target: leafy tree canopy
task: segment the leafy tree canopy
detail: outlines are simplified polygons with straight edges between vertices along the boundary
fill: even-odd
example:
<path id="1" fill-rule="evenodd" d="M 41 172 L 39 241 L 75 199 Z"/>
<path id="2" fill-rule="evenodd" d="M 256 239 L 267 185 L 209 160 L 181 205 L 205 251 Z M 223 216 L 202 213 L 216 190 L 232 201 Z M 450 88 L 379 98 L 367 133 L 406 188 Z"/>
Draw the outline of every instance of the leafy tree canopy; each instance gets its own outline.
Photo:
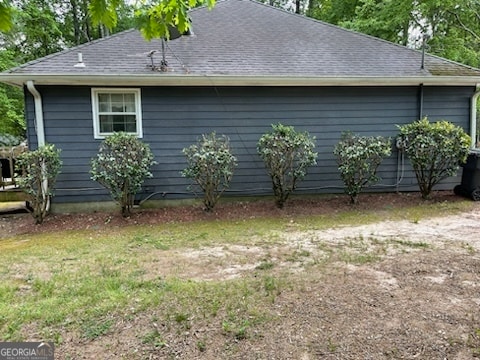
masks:
<path id="1" fill-rule="evenodd" d="M 476 0 L 426 0 L 422 1 L 404 0 L 311 0 L 306 15 L 328 22 L 397 43 L 417 48 L 422 47 L 424 37 L 426 41 L 426 50 L 430 53 L 476 67 L 480 67 L 480 12 L 480 3 Z"/>
<path id="2" fill-rule="evenodd" d="M 206 5 L 211 8 L 215 5 L 215 0 L 170 0 L 156 1 L 145 0 L 138 1 L 134 11 L 137 27 L 139 28 L 146 39 L 150 40 L 154 38 L 169 38 L 170 30 L 171 26 L 175 27 L 182 33 L 188 30 L 190 26 L 190 22 L 188 16 L 188 9 L 202 5 Z M 105 27 L 107 32 L 116 29 L 121 19 L 120 20 L 119 16 L 125 8 L 130 8 L 130 1 L 124 0 L 70 0 L 69 5 L 69 10 L 72 24 L 76 26 L 75 31 L 79 32 L 80 20 L 79 15 L 87 16 L 93 27 Z M 10 0 L 0 0 L 0 31 L 4 32 L 10 30 L 14 27 L 14 13 L 17 8 Z M 58 15 L 65 16 L 65 3 L 58 0 L 49 1 L 41 0 L 33 0 L 29 3 L 35 3 L 45 5 L 49 3 L 51 7 L 55 7 L 55 13 L 54 20 Z M 48 11 L 44 16 L 49 16 Z"/>
<path id="3" fill-rule="evenodd" d="M 0 136 L 7 134 L 17 137 L 22 138 L 25 136 L 25 123 L 23 109 L 23 95 L 21 89 L 5 84 L 0 84 Z M 3 71 L 16 65 L 13 51 L 9 50 L 0 51 L 0 71 Z"/>

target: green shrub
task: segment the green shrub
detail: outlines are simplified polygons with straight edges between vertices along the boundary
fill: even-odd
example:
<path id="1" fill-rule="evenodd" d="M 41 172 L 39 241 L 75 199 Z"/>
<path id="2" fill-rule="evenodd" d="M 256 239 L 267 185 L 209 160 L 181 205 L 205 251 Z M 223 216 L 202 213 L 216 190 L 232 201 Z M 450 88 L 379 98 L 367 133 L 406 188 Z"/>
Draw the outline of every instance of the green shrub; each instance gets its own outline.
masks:
<path id="1" fill-rule="evenodd" d="M 232 179 L 234 170 L 237 165 L 235 156 L 232 155 L 229 143 L 229 138 L 226 136 L 217 136 L 215 132 L 210 133 L 212 134 L 204 135 L 199 139 L 198 143 L 182 149 L 187 159 L 187 167 L 182 171 L 181 175 L 193 180 L 196 186 L 204 193 L 204 197 L 203 201 L 206 211 L 211 211 L 215 206 L 218 200 L 223 193 L 229 186 L 229 184 Z M 194 185 L 190 185 L 189 189 L 195 192 Z"/>
<path id="2" fill-rule="evenodd" d="M 278 124 L 272 126 L 273 130 L 263 135 L 259 140 L 257 146 L 258 153 L 263 160 L 271 178 L 276 204 L 279 208 L 283 207 L 289 196 L 295 189 L 298 183 L 306 176 L 308 167 L 316 164 L 317 153 L 314 152 L 315 144 L 315 139 L 307 132 L 300 133 L 295 131 L 294 127 Z"/>
<path id="3" fill-rule="evenodd" d="M 98 154 L 91 162 L 91 178 L 98 182 L 110 192 L 112 199 L 120 204 L 123 217 L 130 216 L 135 194 L 140 190 L 145 179 L 152 176 L 150 170 L 151 166 L 155 164 L 154 157 L 148 145 L 139 140 L 135 135 L 119 132 L 108 137 L 101 143 Z"/>
<path id="4" fill-rule="evenodd" d="M 50 200 L 54 193 L 54 186 L 62 165 L 60 158 L 60 150 L 49 144 L 35 150 L 20 154 L 16 161 L 16 167 L 22 171 L 17 178 L 17 183 L 27 195 L 29 204 L 32 209 L 31 213 L 37 224 L 41 224 L 48 213 L 50 204 Z"/>
<path id="5" fill-rule="evenodd" d="M 22 141 L 23 139 L 20 137 L 5 133 L 5 134 L 0 133 L 0 147 L 4 147 L 3 146 L 7 147 L 11 147 L 19 145 Z"/>
<path id="6" fill-rule="evenodd" d="M 377 169 L 385 157 L 391 156 L 391 140 L 380 136 L 376 137 L 370 136 L 360 136 L 347 132 L 342 134 L 341 140 L 336 145 L 334 149 L 334 154 L 336 157 L 342 179 L 345 185 L 345 193 L 349 195 L 352 204 L 356 203 L 359 195 L 363 188 L 378 182 L 380 179 L 376 174 Z"/>
<path id="7" fill-rule="evenodd" d="M 423 198 L 428 199 L 434 186 L 444 179 L 448 177 L 456 175 L 460 164 L 465 162 L 469 152 L 471 140 L 463 129 L 445 120 L 431 123 L 425 118 L 406 125 L 398 126 L 400 133 L 398 139 L 398 143 L 400 147 L 406 154 L 409 158 L 415 172 L 417 181 Z"/>

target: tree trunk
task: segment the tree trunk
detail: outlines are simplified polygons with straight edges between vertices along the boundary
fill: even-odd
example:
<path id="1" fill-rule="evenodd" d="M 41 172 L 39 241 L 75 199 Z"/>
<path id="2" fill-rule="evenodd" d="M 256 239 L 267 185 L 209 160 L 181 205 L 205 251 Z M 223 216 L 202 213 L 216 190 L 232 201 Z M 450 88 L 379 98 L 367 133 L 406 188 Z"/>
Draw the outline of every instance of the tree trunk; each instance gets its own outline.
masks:
<path id="1" fill-rule="evenodd" d="M 74 31 L 75 43 L 78 45 L 82 44 L 81 43 L 81 35 L 79 18 L 78 11 L 78 7 L 77 0 L 70 0 L 70 3 L 72 7 L 72 14 Z"/>

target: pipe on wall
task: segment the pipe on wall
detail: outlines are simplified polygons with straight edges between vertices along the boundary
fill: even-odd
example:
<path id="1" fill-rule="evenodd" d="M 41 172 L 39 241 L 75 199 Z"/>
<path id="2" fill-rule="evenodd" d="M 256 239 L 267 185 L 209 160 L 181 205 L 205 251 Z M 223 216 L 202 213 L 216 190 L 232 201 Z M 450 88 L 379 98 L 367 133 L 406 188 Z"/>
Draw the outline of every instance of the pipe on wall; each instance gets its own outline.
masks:
<path id="1" fill-rule="evenodd" d="M 471 141 L 471 145 L 472 149 L 476 149 L 477 148 L 476 144 L 477 140 L 476 138 L 477 126 L 477 101 L 480 95 L 480 84 L 477 84 L 475 93 L 473 95 L 471 99 L 471 106 L 470 123 Z"/>
<path id="2" fill-rule="evenodd" d="M 32 95 L 34 99 L 35 116 L 36 128 L 38 147 L 45 146 L 44 118 L 43 120 L 43 108 L 41 95 L 35 87 L 33 80 L 28 80 L 26 83 L 27 88 Z"/>
<path id="3" fill-rule="evenodd" d="M 424 108 L 424 85 L 423 83 L 419 85 L 418 101 L 419 113 L 418 119 L 423 119 L 424 115 L 423 116 Z"/>
<path id="4" fill-rule="evenodd" d="M 35 115 L 35 119 L 37 136 L 37 144 L 38 148 L 45 146 L 45 138 L 44 125 L 43 112 L 42 99 L 40 94 L 37 89 L 36 89 L 32 80 L 28 80 L 26 83 L 27 88 L 34 98 Z M 48 182 L 46 174 L 46 168 L 45 163 L 42 163 L 42 171 L 43 175 L 42 184 L 42 195 L 43 199 L 47 201 L 47 206 L 46 208 L 48 212 L 50 208 L 50 198 L 47 193 L 48 189 Z"/>

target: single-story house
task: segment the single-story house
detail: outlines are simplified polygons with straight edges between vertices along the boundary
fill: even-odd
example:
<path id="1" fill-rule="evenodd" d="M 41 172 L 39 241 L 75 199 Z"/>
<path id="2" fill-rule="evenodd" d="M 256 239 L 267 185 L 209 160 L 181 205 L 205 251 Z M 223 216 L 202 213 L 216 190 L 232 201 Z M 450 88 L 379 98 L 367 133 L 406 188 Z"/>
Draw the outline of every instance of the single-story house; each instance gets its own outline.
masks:
<path id="1" fill-rule="evenodd" d="M 299 131 L 307 131 L 317 139 L 318 162 L 298 188 L 298 193 L 343 192 L 343 187 L 332 150 L 344 130 L 369 135 L 395 137 L 398 133 L 397 126 L 428 116 L 431 121 L 446 119 L 464 128 L 475 139 L 476 99 L 479 93 L 480 70 L 302 16 L 250 0 L 223 0 L 212 9 L 200 8 L 191 10 L 192 29 L 190 33 L 164 43 L 160 40 L 145 41 L 138 30 L 129 30 L 39 59 L 0 74 L 0 81 L 24 87 L 29 146 L 32 150 L 43 143 L 52 143 L 62 150 L 63 169 L 58 179 L 54 204 L 105 201 L 110 199 L 107 192 L 90 178 L 90 161 L 97 153 L 101 140 L 116 130 L 134 133 L 151 147 L 157 162 L 153 169 L 153 178 L 147 180 L 137 200 L 187 198 L 194 196 L 186 189 L 190 182 L 179 174 L 187 164 L 181 149 L 196 142 L 201 135 L 214 131 L 229 136 L 238 164 L 228 195 L 245 195 L 271 194 L 271 182 L 256 149 L 257 140 L 276 123 L 292 125 Z M 415 177 L 407 161 L 396 149 L 378 170 L 383 181 L 375 188 L 387 191 L 418 191 Z M 441 188 L 451 189 L 460 181 L 458 176 L 442 182 Z"/>

